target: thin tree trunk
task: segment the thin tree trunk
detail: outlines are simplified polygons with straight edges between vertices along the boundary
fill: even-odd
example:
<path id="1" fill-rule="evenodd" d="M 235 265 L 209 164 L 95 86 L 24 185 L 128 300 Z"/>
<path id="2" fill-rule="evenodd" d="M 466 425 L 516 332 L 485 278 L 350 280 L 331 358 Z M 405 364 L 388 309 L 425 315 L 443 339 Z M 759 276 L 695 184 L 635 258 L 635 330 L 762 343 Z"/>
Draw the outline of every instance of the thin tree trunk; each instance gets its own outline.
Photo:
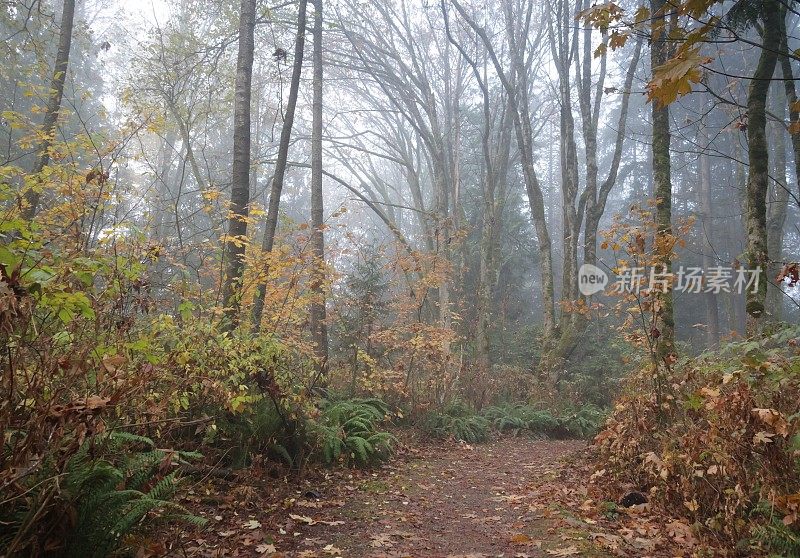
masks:
<path id="1" fill-rule="evenodd" d="M 325 284 L 324 219 L 323 180 L 322 164 L 323 70 L 322 30 L 323 16 L 323 0 L 314 0 L 313 55 L 313 83 L 311 173 L 311 200 L 312 234 L 311 243 L 316 275 L 311 285 L 314 297 L 310 310 L 310 316 L 312 335 L 319 366 L 322 371 L 327 370 L 328 352 L 328 341 L 327 337 Z"/>
<path id="2" fill-rule="evenodd" d="M 777 0 L 766 0 L 761 4 L 763 27 L 762 47 L 758 63 L 751 80 L 748 93 L 747 108 L 748 125 L 747 132 L 749 169 L 747 187 L 746 221 L 747 239 L 746 256 L 748 268 L 752 271 L 758 270 L 758 289 L 747 289 L 747 313 L 757 320 L 763 315 L 767 286 L 766 270 L 768 262 L 766 201 L 769 183 L 769 159 L 766 135 L 766 106 L 768 93 L 778 57 L 774 45 L 779 45 L 781 38 L 781 10 Z"/>
<path id="3" fill-rule="evenodd" d="M 50 162 L 50 148 L 53 143 L 62 102 L 64 88 L 69 62 L 76 4 L 75 0 L 64 0 L 59 33 L 59 40 L 50 87 L 48 101 L 42 127 L 43 140 L 38 148 L 39 152 L 38 158 L 31 171 L 32 176 L 38 175 Z M 41 197 L 41 193 L 38 188 L 26 190 L 25 197 L 27 204 L 22 213 L 23 219 L 30 220 L 36 215 Z"/>
<path id="4" fill-rule="evenodd" d="M 171 191 L 169 175 L 172 168 L 174 144 L 176 139 L 176 135 L 174 129 L 170 128 L 164 138 L 161 150 L 158 174 L 155 178 L 155 184 L 153 189 L 152 210 L 154 212 L 153 225 L 151 235 L 152 240 L 159 243 L 165 241 L 164 226 L 164 220 L 167 210 L 167 202 L 170 198 Z"/>
<path id="5" fill-rule="evenodd" d="M 224 320 L 223 329 L 230 331 L 238 326 L 241 301 L 241 286 L 244 267 L 249 199 L 251 139 L 250 125 L 252 75 L 254 56 L 254 36 L 256 0 L 242 0 L 240 13 L 238 60 L 235 86 L 233 160 L 230 214 L 227 233 L 223 250 L 223 262 L 225 266 L 223 289 Z"/>
<path id="6" fill-rule="evenodd" d="M 622 93 L 619 118 L 617 125 L 617 132 L 611 166 L 608 176 L 601 186 L 595 201 L 589 203 L 590 192 L 587 198 L 586 215 L 586 223 L 584 233 L 584 245 L 583 249 L 584 263 L 596 265 L 597 261 L 597 238 L 600 221 L 604 213 L 608 197 L 617 180 L 626 131 L 630 96 L 636 69 L 641 53 L 642 41 L 637 41 L 633 56 L 627 71 Z"/>
<path id="7" fill-rule="evenodd" d="M 786 179 L 786 145 L 785 136 L 786 132 L 783 122 L 773 122 L 770 126 L 771 135 L 773 139 L 774 152 L 773 178 L 768 197 L 769 203 L 767 209 L 767 241 L 769 262 L 767 270 L 767 278 L 772 283 L 780 272 L 782 266 L 784 235 L 783 229 L 787 218 L 789 197 L 789 191 Z M 781 320 L 784 293 L 779 285 L 769 284 L 765 303 L 767 316 L 772 320 Z M 785 118 L 786 106 L 781 89 L 775 91 L 779 94 L 772 96 L 777 99 L 774 113 L 781 119 Z"/>
<path id="8" fill-rule="evenodd" d="M 787 35 L 786 24 L 786 11 L 784 8 L 781 20 L 781 43 L 780 45 L 782 74 L 787 104 L 789 108 L 789 118 L 793 133 L 790 134 L 794 158 L 795 174 L 797 190 L 797 196 L 800 200 L 800 133 L 797 132 L 800 127 L 800 110 L 798 110 L 796 89 L 794 82 L 794 74 L 790 57 L 788 55 Z"/>
<path id="9" fill-rule="evenodd" d="M 656 218 L 657 235 L 664 237 L 672 236 L 671 217 L 672 187 L 671 179 L 669 108 L 654 100 L 652 104 L 652 159 L 654 186 L 654 193 L 656 200 Z M 665 63 L 668 57 L 667 27 L 664 15 L 666 7 L 666 0 L 651 0 L 651 12 L 653 16 L 653 36 L 651 40 L 651 71 Z M 663 360 L 669 359 L 675 353 L 674 335 L 673 296 L 670 287 L 663 295 L 661 308 L 658 317 L 657 326 L 659 331 L 657 351 L 657 357 Z M 662 261 L 665 273 L 671 272 L 671 258 L 666 253 Z"/>
<path id="10" fill-rule="evenodd" d="M 300 0 L 299 5 L 297 29 L 295 38 L 293 67 L 287 104 L 281 134 L 274 174 L 271 181 L 270 196 L 264 234 L 262 242 L 262 253 L 266 254 L 272 251 L 278 222 L 280 199 L 287 167 L 288 155 L 295 112 L 297 102 L 303 62 L 306 26 L 307 0 Z M 262 281 L 258 286 L 253 309 L 254 332 L 260 331 L 267 286 Z"/>
<path id="11" fill-rule="evenodd" d="M 711 189 L 711 167 L 708 152 L 708 135 L 705 128 L 705 121 L 701 120 L 699 124 L 699 143 L 702 150 L 699 157 L 700 191 L 700 216 L 703 238 L 703 267 L 706 271 L 714 265 L 713 220 L 713 209 Z M 708 346 L 714 348 L 719 347 L 719 319 L 717 297 L 715 293 L 708 291 L 703 294 L 706 308 L 706 328 Z"/>

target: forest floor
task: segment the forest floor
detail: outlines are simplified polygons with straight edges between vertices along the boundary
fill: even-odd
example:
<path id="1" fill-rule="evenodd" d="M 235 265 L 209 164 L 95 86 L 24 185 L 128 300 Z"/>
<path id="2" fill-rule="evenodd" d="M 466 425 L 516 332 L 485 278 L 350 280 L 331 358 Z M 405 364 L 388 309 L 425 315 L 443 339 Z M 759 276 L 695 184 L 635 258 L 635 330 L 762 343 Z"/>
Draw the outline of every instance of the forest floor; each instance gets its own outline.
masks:
<path id="1" fill-rule="evenodd" d="M 588 483 L 592 472 L 587 463 L 584 442 L 541 440 L 519 437 L 505 438 L 479 445 L 406 441 L 396 456 L 385 465 L 371 470 L 322 470 L 306 474 L 302 479 L 255 467 L 232 478 L 201 481 L 192 488 L 185 506 L 210 521 L 203 529 L 175 531 L 159 542 L 143 546 L 138 556 L 245 557 L 260 556 L 311 558 L 491 557 L 606 556 L 682 556 L 694 542 L 687 525 L 650 515 L 647 508 L 624 510 L 591 499 Z"/>

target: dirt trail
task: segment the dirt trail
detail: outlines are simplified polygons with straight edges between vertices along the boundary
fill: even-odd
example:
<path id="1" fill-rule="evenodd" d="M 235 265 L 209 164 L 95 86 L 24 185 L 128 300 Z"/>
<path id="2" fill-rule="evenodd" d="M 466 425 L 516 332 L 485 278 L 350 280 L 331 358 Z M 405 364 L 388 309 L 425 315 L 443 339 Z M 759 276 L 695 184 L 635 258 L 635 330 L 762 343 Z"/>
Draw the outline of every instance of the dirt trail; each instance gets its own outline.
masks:
<path id="1" fill-rule="evenodd" d="M 209 526 L 195 533 L 185 532 L 161 544 L 166 553 L 175 556 L 226 557 L 230 556 L 339 557 L 471 557 L 608 556 L 590 543 L 589 525 L 571 517 L 559 500 L 563 494 L 575 495 L 572 489 L 563 488 L 572 466 L 568 463 L 583 453 L 583 442 L 538 440 L 521 437 L 504 439 L 473 447 L 463 444 L 415 444 L 419 449 L 408 448 L 384 466 L 373 471 L 336 470 L 308 478 L 300 483 L 292 479 L 260 481 L 258 471 L 252 471 L 247 480 L 231 480 L 227 488 L 216 481 L 214 485 L 196 486 L 192 508 L 209 519 Z M 153 548 L 152 555 L 159 554 L 159 548 Z"/>
<path id="2" fill-rule="evenodd" d="M 465 445 L 423 450 L 419 458 L 411 460 L 353 488 L 341 507 L 328 508 L 325 518 L 338 525 L 325 525 L 315 533 L 317 537 L 341 551 L 341 556 L 374 557 L 536 556 L 547 555 L 541 549 L 560 546 L 544 543 L 550 528 L 549 512 L 530 498 L 542 481 L 552 478 L 560 460 L 582 450 L 583 444 L 578 442 L 540 441 L 518 438 L 475 447 Z M 290 550 L 301 556 L 306 541 L 300 541 Z"/>

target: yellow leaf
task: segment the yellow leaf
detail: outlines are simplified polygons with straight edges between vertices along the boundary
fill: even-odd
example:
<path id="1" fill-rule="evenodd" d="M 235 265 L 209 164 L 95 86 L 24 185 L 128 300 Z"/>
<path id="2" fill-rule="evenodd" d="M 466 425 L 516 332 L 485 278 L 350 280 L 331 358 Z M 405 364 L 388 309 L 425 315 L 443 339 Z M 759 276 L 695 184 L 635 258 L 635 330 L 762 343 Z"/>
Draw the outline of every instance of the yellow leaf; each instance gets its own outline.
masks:
<path id="1" fill-rule="evenodd" d="M 601 43 L 595 50 L 594 53 L 594 57 L 597 58 L 602 56 L 606 54 L 607 50 L 607 47 L 605 43 Z"/>
<path id="2" fill-rule="evenodd" d="M 651 102 L 656 102 L 661 106 L 667 106 L 679 97 L 692 92 L 692 84 L 700 82 L 702 78 L 701 66 L 711 60 L 709 57 L 702 56 L 697 47 L 683 51 L 662 65 L 656 68 L 652 79 L 647 86 L 648 98 Z"/>

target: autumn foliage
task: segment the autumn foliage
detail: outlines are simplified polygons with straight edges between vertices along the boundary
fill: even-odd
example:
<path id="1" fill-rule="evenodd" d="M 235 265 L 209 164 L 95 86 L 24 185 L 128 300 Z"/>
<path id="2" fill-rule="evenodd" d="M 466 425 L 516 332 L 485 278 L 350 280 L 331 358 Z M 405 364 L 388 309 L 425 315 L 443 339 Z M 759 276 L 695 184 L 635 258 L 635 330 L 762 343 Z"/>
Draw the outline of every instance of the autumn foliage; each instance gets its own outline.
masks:
<path id="1" fill-rule="evenodd" d="M 800 448 L 800 353 L 797 348 L 798 328 L 786 328 L 763 339 L 732 344 L 725 350 L 724 357 L 705 355 L 678 363 L 668 378 L 667 394 L 660 405 L 652 388 L 649 369 L 631 377 L 603 431 L 594 439 L 600 457 L 596 481 L 606 488 L 607 498 L 614 500 L 627 490 L 638 489 L 649 495 L 652 503 L 670 516 L 685 518 L 708 543 L 733 553 L 735 549 L 751 548 L 756 551 L 795 555 L 800 547 L 798 452 Z"/>

